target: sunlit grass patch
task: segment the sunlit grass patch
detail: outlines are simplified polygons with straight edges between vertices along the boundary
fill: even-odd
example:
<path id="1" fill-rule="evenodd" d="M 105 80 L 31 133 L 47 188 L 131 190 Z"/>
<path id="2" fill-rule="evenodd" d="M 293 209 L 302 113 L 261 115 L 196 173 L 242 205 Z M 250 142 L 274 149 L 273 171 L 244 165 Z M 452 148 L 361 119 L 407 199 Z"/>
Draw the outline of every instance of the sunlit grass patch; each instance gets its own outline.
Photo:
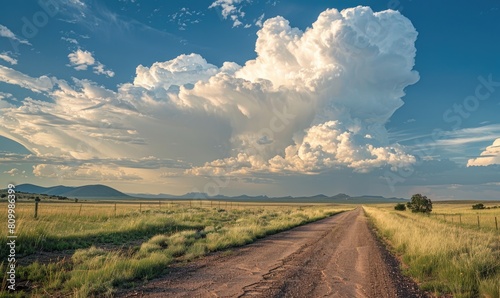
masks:
<path id="1" fill-rule="evenodd" d="M 498 297 L 498 290 L 500 286 L 500 234 L 493 230 L 489 229 L 482 230 L 453 222 L 446 222 L 436 217 L 408 212 L 395 211 L 385 208 L 365 207 L 366 211 L 382 236 L 386 238 L 397 254 L 401 256 L 404 263 L 409 266 L 405 270 L 407 274 L 413 277 L 421 284 L 422 288 L 440 295 L 450 293 L 455 297 Z"/>

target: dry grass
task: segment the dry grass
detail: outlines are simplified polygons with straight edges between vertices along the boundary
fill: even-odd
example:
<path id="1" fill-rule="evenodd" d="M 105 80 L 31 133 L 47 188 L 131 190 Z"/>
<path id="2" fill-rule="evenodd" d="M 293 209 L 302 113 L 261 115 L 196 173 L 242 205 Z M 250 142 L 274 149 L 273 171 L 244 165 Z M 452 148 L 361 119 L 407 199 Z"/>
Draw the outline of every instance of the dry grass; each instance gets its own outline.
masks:
<path id="1" fill-rule="evenodd" d="M 500 234 L 491 228 L 479 229 L 466 225 L 461 226 L 455 222 L 445 221 L 438 216 L 430 216 L 408 212 L 394 211 L 392 205 L 384 207 L 364 207 L 367 213 L 383 237 L 387 239 L 390 244 L 408 267 L 405 271 L 420 283 L 423 289 L 430 291 L 438 295 L 450 293 L 455 297 L 487 297 L 496 298 L 500 297 Z M 436 205 L 436 212 L 451 214 L 460 211 L 465 213 L 464 217 L 475 214 L 466 212 L 469 207 L 456 205 L 452 208 Z M 496 213 L 490 213 L 494 216 L 500 214 L 499 209 Z"/>
<path id="2" fill-rule="evenodd" d="M 496 230 L 497 225 L 500 229 L 500 208 L 477 210 L 472 210 L 472 204 L 459 204 L 439 203 L 434 205 L 434 209 L 431 216 L 433 216 L 440 220 L 442 220 L 454 224 L 461 225 L 472 228 L 478 228 L 489 230 Z M 495 207 L 500 205 L 500 204 L 490 203 L 486 203 L 485 207 Z M 479 218 L 479 226 L 478 223 L 478 216 Z"/>
<path id="3" fill-rule="evenodd" d="M 260 204 L 238 205 L 221 203 L 221 209 L 217 203 L 204 202 L 177 204 L 165 204 L 160 207 L 157 202 L 149 204 L 117 204 L 117 214 L 114 216 L 114 204 L 84 204 L 82 209 L 87 211 L 79 211 L 80 203 L 60 203 L 46 204 L 39 209 L 39 218 L 34 220 L 32 206 L 27 203 L 17 203 L 17 231 L 19 247 L 19 255 L 33 253 L 41 250 L 48 251 L 58 251 L 64 249 L 75 250 L 70 260 L 47 263 L 33 263 L 17 268 L 18 282 L 29 282 L 32 286 L 27 295 L 37 297 L 50 293 L 68 294 L 73 297 L 112 296 L 117 287 L 132 286 L 164 273 L 169 264 L 175 261 L 188 261 L 204 255 L 209 252 L 246 244 L 259 238 L 325 217 L 350 208 L 329 205 L 289 206 Z M 1 263 L 0 271 L 5 270 L 6 263 Z M 6 240 L 5 232 L 0 238 Z"/>

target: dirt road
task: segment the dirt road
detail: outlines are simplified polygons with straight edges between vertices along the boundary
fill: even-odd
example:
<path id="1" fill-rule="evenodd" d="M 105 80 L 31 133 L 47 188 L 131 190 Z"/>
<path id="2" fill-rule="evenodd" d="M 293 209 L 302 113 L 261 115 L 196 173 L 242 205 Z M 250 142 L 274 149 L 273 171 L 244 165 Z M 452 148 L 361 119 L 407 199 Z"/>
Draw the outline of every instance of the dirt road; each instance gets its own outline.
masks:
<path id="1" fill-rule="evenodd" d="M 400 275 L 396 262 L 376 239 L 370 229 L 361 207 L 355 210 L 339 214 L 332 217 L 286 231 L 266 238 L 249 245 L 226 252 L 218 253 L 187 264 L 175 266 L 167 276 L 155 280 L 143 286 L 118 295 L 122 297 L 293 297 L 301 298 L 330 297 L 406 297 L 424 297 L 416 288 L 415 284 Z"/>

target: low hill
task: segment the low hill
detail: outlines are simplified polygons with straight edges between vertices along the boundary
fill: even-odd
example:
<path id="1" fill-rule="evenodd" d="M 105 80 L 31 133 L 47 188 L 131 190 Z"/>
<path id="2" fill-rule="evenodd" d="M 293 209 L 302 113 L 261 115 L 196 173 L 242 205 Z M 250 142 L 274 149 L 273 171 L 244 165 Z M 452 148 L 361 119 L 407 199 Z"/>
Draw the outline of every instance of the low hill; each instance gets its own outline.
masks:
<path id="1" fill-rule="evenodd" d="M 21 192 L 39 194 L 43 194 L 67 197 L 70 198 L 126 198 L 130 196 L 121 192 L 113 188 L 103 185 L 89 185 L 77 187 L 71 187 L 59 185 L 60 186 L 47 187 L 43 187 L 31 184 L 23 184 L 16 186 L 16 191 Z"/>
<path id="2" fill-rule="evenodd" d="M 64 196 L 71 197 L 126 197 L 129 196 L 113 188 L 103 185 L 88 185 L 84 186 L 78 187 L 64 193 Z"/>
<path id="3" fill-rule="evenodd" d="M 37 194 L 47 194 L 47 193 L 50 188 L 44 187 L 39 186 L 31 184 L 22 184 L 16 186 L 16 190 L 17 192 L 21 192 Z"/>

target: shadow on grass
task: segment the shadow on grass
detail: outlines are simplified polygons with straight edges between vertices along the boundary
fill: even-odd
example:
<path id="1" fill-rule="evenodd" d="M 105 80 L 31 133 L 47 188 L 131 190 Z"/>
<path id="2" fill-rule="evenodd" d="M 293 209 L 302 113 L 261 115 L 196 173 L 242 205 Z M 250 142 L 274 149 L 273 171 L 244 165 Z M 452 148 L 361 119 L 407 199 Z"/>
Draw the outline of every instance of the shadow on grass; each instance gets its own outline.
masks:
<path id="1" fill-rule="evenodd" d="M 114 245 L 119 246 L 133 241 L 142 240 L 146 240 L 157 234 L 169 234 L 192 229 L 200 230 L 204 228 L 204 225 L 193 223 L 192 225 L 180 224 L 174 224 L 170 223 L 163 225 L 150 225 L 125 231 L 101 232 L 97 234 L 85 235 L 57 236 L 33 237 L 20 235 L 16 240 L 16 254 L 18 258 L 39 252 L 50 252 L 88 248 L 93 245 L 97 246 L 102 245 Z M 8 246 L 0 246 L 0 255 L 9 255 Z"/>

